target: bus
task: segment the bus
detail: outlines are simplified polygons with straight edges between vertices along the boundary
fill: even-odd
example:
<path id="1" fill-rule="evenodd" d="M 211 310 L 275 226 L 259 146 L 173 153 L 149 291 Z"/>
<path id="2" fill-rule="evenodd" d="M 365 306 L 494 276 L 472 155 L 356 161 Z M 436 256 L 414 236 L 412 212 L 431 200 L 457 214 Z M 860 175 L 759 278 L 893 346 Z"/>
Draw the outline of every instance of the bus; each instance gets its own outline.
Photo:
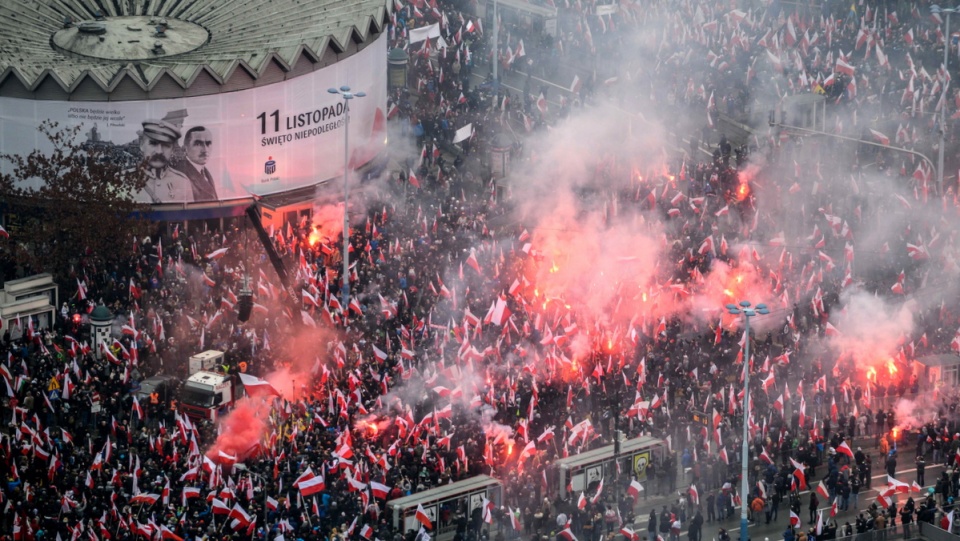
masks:
<path id="1" fill-rule="evenodd" d="M 616 463 L 614 455 L 614 443 L 599 448 L 558 460 L 554 463 L 551 477 L 555 480 L 548 489 L 550 496 L 566 498 L 570 492 L 577 493 L 584 491 L 602 479 L 612 480 L 617 477 Z M 621 442 L 619 461 L 623 475 L 633 474 L 642 484 L 646 479 L 646 466 L 652 461 L 659 463 L 665 458 L 668 451 L 666 443 L 662 440 L 648 436 L 642 436 Z"/>
<path id="2" fill-rule="evenodd" d="M 498 509 L 503 503 L 502 483 L 497 479 L 483 474 L 467 479 L 396 499 L 387 502 L 388 517 L 394 528 L 403 533 L 412 530 L 420 530 L 420 522 L 414 517 L 420 504 L 435 527 L 429 532 L 434 541 L 446 541 L 453 538 L 456 532 L 457 523 L 453 518 L 459 514 L 463 514 L 469 519 L 475 510 L 481 509 L 484 497 Z"/>
<path id="3" fill-rule="evenodd" d="M 542 28 L 544 32 L 555 38 L 557 34 L 557 22 L 558 12 L 557 8 L 547 5 L 538 5 L 525 0 L 496 0 L 498 14 L 505 25 L 511 23 L 521 25 L 527 24 L 537 28 Z M 492 30 L 494 6 L 494 0 L 480 0 L 478 7 L 478 13 L 483 19 L 484 27 Z"/>

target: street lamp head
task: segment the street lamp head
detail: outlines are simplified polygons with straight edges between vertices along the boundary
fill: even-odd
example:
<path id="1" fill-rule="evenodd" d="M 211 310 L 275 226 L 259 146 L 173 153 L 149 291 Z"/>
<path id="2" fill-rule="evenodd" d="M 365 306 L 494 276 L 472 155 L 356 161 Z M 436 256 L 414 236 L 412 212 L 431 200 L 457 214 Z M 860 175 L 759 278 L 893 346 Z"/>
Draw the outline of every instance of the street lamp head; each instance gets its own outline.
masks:
<path id="1" fill-rule="evenodd" d="M 345 92 L 341 94 L 345 100 L 348 100 L 353 99 L 354 95 L 352 93 L 348 92 Z"/>
<path id="2" fill-rule="evenodd" d="M 340 91 L 343 92 L 348 92 L 350 91 L 350 87 L 345 85 L 340 87 Z"/>
<path id="3" fill-rule="evenodd" d="M 744 308 L 742 311 L 748 318 L 756 315 L 756 311 L 754 309 L 750 308 Z"/>
<path id="4" fill-rule="evenodd" d="M 761 309 L 757 309 L 757 312 L 762 315 L 767 315 L 771 312 L 765 307 Z"/>
<path id="5" fill-rule="evenodd" d="M 334 88 L 328 88 L 328 93 L 335 94 L 339 94 L 340 92 L 338 89 Z"/>
<path id="6" fill-rule="evenodd" d="M 724 306 L 729 310 L 736 310 L 737 308 L 737 306 L 735 304 L 729 303 Z"/>
<path id="7" fill-rule="evenodd" d="M 759 311 L 760 310 L 765 310 L 768 308 L 765 303 L 759 303 L 761 304 L 757 304 L 755 308 Z"/>
<path id="8" fill-rule="evenodd" d="M 359 91 L 361 92 L 357 92 L 353 95 L 356 97 L 360 97 L 361 98 L 366 96 L 365 92 Z"/>
<path id="9" fill-rule="evenodd" d="M 941 10 L 940 6 L 936 4 L 932 4 L 929 9 L 932 14 L 938 14 L 942 11 Z"/>
<path id="10" fill-rule="evenodd" d="M 734 308 L 730 308 L 728 309 L 728 313 L 732 315 L 737 315 L 741 314 L 741 310 L 735 307 Z"/>
<path id="11" fill-rule="evenodd" d="M 739 305 L 745 308 L 751 306 L 751 303 L 748 301 L 743 300 L 745 301 L 740 301 Z"/>

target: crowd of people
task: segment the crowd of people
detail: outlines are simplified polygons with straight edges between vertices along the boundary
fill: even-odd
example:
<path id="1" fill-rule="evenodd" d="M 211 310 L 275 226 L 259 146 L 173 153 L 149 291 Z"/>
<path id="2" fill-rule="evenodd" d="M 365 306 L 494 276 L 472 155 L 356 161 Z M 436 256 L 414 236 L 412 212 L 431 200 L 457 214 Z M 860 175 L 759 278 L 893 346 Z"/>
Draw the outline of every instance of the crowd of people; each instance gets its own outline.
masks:
<path id="1" fill-rule="evenodd" d="M 446 47 L 438 51 L 435 39 L 412 47 L 411 91 L 395 96 L 405 135 L 418 149 L 384 187 L 365 191 L 351 229 L 351 301 L 340 303 L 340 235 L 308 219 L 273 231 L 272 242 L 294 283 L 283 284 L 251 228 L 164 228 L 138 243 L 137 258 L 117 268 L 79 268 L 86 291 L 72 297 L 52 328 L 4 328 L 1 365 L 6 387 L 3 405 L 4 537 L 12 540 L 269 538 L 408 541 L 451 531 L 458 541 L 521 535 L 534 540 L 634 538 L 635 519 L 648 514 L 647 540 L 691 538 L 748 504 L 753 520 L 789 524 L 783 539 L 833 538 L 922 521 L 952 528 L 952 504 L 960 488 L 960 396 L 929 381 L 916 359 L 959 350 L 957 292 L 948 287 L 956 267 L 955 190 L 937 194 L 927 169 L 888 149 L 874 155 L 896 187 L 883 198 L 856 191 L 867 173 L 826 167 L 857 160 L 826 143 L 814 154 L 824 165 L 786 163 L 814 143 L 772 136 L 733 144 L 710 129 L 706 115 L 743 111 L 763 89 L 826 94 L 835 119 L 873 118 L 881 136 L 897 118 L 896 141 L 927 152 L 937 130 L 933 111 L 951 72 L 936 69 L 946 39 L 921 5 L 866 2 L 852 7 L 823 1 L 822 12 L 782 10 L 778 2 L 742 11 L 710 2 L 625 3 L 615 15 L 596 16 L 594 1 L 557 6 L 561 23 L 556 40 L 535 24 L 510 26 L 496 54 L 505 70 L 583 63 L 608 54 L 624 71 L 588 75 L 570 102 L 632 99 L 633 90 L 700 120 L 689 152 L 671 146 L 663 163 L 633 163 L 597 155 L 597 189 L 625 215 L 642 215 L 663 225 L 663 263 L 644 288 L 663 302 L 635 313 L 608 305 L 609 321 L 592 320 L 572 293 L 546 297 L 537 282 L 557 264 L 542 254 L 537 224 L 510 220 L 514 202 L 484 169 L 473 170 L 448 152 L 454 131 L 472 122 L 476 135 L 455 152 L 484 144 L 496 134 L 560 130 L 571 108 L 551 112 L 532 85 L 516 96 L 504 88 L 470 89 L 471 74 L 492 58 L 489 36 L 467 2 L 401 2 L 390 31 L 401 46 L 412 29 L 439 22 Z M 209 348 L 226 352 L 220 372 L 296 378 L 260 412 L 266 430 L 242 447 L 224 447 L 222 425 L 183 415 L 175 398 L 136 400 L 138 382 L 157 373 L 186 377 L 186 357 Z M 866 370 L 878 364 L 841 342 L 846 295 L 856 290 L 908 304 L 912 325 L 884 352 L 880 378 Z M 590 483 L 580 494 L 558 486 L 557 459 L 611 443 L 616 431 L 663 440 L 662 450 L 645 469 Z M 504 481 L 503 499 L 490 506 L 446 506 L 420 531 L 395 526 L 385 502 L 483 473 Z M 730 270 L 730 289 L 744 277 L 765 295 L 776 323 L 747 338 L 734 319 L 692 317 L 688 299 L 715 288 L 719 268 Z M 90 349 L 72 315 L 85 315 L 100 302 L 117 316 L 112 342 L 103 352 Z M 659 67 L 640 66 L 620 53 L 631 37 L 666 19 L 652 44 Z M 739 451 L 746 422 L 752 451 L 749 495 L 739 494 Z M 248 322 L 236 320 L 237 295 L 249 275 L 255 302 Z M 743 412 L 743 362 L 750 368 L 751 410 Z M 916 486 L 896 468 L 898 459 L 916 465 Z M 926 461 L 945 468 L 928 487 L 923 476 Z M 853 523 L 838 524 L 833 512 L 862 508 Z M 903 419 L 900 398 L 928 410 Z M 312 494 L 302 484 L 321 476 L 326 488 Z M 526 46 L 538 62 L 514 66 Z M 854 119 L 837 133 L 870 131 Z M 884 470 L 891 479 L 877 484 L 874 473 Z M 879 227 L 894 215 L 896 231 Z M 701 140 L 714 155 L 698 156 Z"/>

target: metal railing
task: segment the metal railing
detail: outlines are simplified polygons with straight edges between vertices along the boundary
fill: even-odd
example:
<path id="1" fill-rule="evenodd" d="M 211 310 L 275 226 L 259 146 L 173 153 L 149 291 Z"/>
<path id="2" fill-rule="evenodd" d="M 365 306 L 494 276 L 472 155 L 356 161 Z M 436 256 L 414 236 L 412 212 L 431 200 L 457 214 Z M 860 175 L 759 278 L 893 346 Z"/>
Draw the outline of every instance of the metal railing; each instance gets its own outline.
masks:
<path id="1" fill-rule="evenodd" d="M 899 524 L 880 530 L 873 530 L 861 533 L 855 533 L 851 536 L 838 536 L 835 541 L 885 541 L 908 540 L 919 538 L 919 531 L 916 523 L 912 523 L 908 525 Z"/>
<path id="2" fill-rule="evenodd" d="M 918 524 L 919 528 L 919 535 L 926 539 L 933 541 L 956 541 L 960 536 L 956 534 L 948 532 L 932 524 L 922 522 Z"/>

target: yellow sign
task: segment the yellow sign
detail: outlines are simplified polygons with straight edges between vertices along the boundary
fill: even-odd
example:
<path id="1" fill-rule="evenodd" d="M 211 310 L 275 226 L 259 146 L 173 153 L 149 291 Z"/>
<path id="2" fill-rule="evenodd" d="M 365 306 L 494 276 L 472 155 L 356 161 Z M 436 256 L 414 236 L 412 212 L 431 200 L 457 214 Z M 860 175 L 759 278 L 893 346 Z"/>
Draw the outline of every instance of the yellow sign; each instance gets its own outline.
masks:
<path id="1" fill-rule="evenodd" d="M 652 456 L 650 449 L 639 452 L 633 456 L 633 469 L 638 481 L 644 481 L 647 479 L 646 472 L 647 465 L 651 462 Z"/>

